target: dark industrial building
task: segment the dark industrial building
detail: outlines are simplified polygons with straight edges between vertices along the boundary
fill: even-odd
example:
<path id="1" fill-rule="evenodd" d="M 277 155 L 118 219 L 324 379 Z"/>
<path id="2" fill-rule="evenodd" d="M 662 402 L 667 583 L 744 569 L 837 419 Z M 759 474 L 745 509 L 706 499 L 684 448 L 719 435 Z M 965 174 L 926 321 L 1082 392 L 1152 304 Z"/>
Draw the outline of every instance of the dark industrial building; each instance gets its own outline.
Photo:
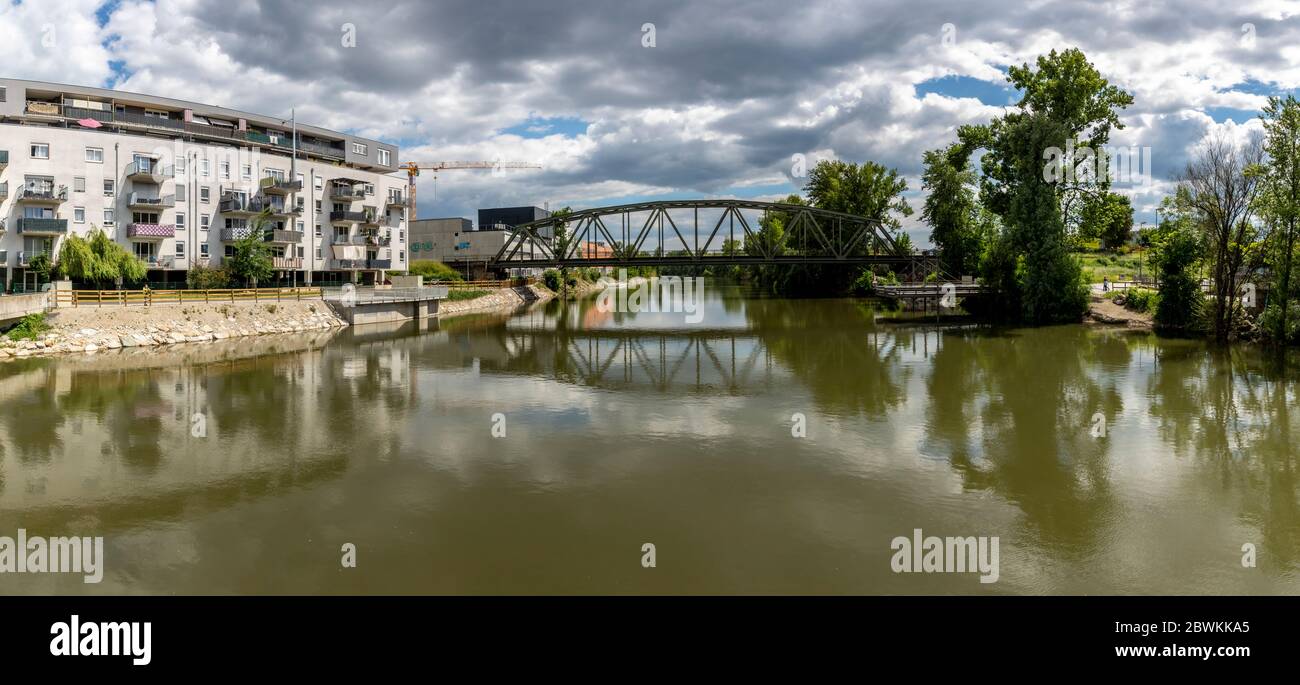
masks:
<path id="1" fill-rule="evenodd" d="M 478 229 L 483 230 L 495 228 L 502 226 L 511 227 L 550 217 L 550 211 L 534 206 L 522 206 L 484 209 L 478 209 Z"/>

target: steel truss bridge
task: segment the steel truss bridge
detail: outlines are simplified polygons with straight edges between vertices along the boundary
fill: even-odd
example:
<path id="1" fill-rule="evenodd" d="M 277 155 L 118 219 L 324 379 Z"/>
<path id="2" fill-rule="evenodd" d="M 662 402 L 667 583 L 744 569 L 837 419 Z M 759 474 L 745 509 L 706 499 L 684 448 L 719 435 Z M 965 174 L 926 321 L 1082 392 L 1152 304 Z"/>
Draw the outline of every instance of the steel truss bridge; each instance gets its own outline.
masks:
<path id="1" fill-rule="evenodd" d="M 492 268 L 524 268 L 634 266 L 782 264 L 884 264 L 911 269 L 915 274 L 938 270 L 937 258 L 904 253 L 888 230 L 874 219 L 800 205 L 729 199 L 706 199 L 647 202 L 579 210 L 562 217 L 550 217 L 513 227 L 502 248 L 491 261 Z M 784 216 L 785 246 L 769 244 L 759 232 L 760 220 L 773 215 Z M 562 222 L 569 237 L 559 242 L 553 237 Z M 743 248 L 726 250 L 725 246 L 735 246 L 738 238 Z"/>

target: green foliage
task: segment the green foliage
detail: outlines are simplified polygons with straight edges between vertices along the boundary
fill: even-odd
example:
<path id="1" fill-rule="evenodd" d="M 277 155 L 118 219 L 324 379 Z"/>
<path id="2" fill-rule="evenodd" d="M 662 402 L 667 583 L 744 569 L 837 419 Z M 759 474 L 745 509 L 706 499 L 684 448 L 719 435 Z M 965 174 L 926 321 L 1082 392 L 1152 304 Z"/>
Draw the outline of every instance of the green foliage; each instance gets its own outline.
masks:
<path id="1" fill-rule="evenodd" d="M 547 269 L 542 276 L 542 280 L 545 286 L 552 291 L 557 292 L 560 290 L 561 280 L 561 275 L 556 269 Z"/>
<path id="2" fill-rule="evenodd" d="M 1300 343 L 1300 303 L 1293 301 L 1286 301 L 1287 311 L 1283 311 L 1282 303 L 1273 299 L 1260 314 L 1258 322 L 1260 326 L 1274 342 L 1282 344 L 1295 344 Z"/>
<path id="3" fill-rule="evenodd" d="M 491 294 L 489 291 L 481 289 L 465 288 L 452 288 L 448 290 L 447 301 L 462 301 L 474 299 Z"/>
<path id="4" fill-rule="evenodd" d="M 928 192 L 921 217 L 932 229 L 930 239 L 938 248 L 942 262 L 953 274 L 967 274 L 976 272 L 984 240 L 988 238 L 982 230 L 981 209 L 975 194 L 976 174 L 970 167 L 968 154 L 964 146 L 957 144 L 945 150 L 928 150 L 924 156 L 923 186 Z"/>
<path id="5" fill-rule="evenodd" d="M 409 265 L 408 274 L 422 276 L 428 281 L 464 281 L 462 275 L 455 269 L 437 260 L 414 260 Z"/>
<path id="6" fill-rule="evenodd" d="M 201 265 L 194 265 L 188 271 L 186 276 L 187 286 L 191 289 L 204 290 L 228 288 L 230 281 L 230 275 L 225 267 L 209 267 Z"/>
<path id="7" fill-rule="evenodd" d="M 274 272 L 272 255 L 269 247 L 264 240 L 265 217 L 259 216 L 254 222 L 250 235 L 235 242 L 233 256 L 226 259 L 226 265 L 231 277 L 242 280 L 246 284 L 255 287 L 259 281 L 269 280 Z"/>
<path id="8" fill-rule="evenodd" d="M 39 312 L 23 316 L 18 323 L 6 333 L 7 337 L 12 340 L 27 340 L 34 339 L 43 333 L 47 331 L 50 327 L 46 321 L 46 316 L 44 312 Z"/>
<path id="9" fill-rule="evenodd" d="M 145 263 L 111 238 L 97 227 L 93 227 L 85 237 L 70 234 L 64 239 L 60 249 L 57 270 L 63 277 L 85 283 L 92 283 L 101 288 L 117 284 L 119 277 L 124 284 L 133 284 L 144 280 L 148 269 Z"/>
<path id="10" fill-rule="evenodd" d="M 810 172 L 805 188 L 810 204 L 819 208 L 852 214 L 876 220 L 886 227 L 896 230 L 902 225 L 895 214 L 906 216 L 912 215 L 912 209 L 903 197 L 908 185 L 897 171 L 868 160 L 860 165 L 837 160 L 821 160 Z"/>
<path id="11" fill-rule="evenodd" d="M 1300 103 L 1291 94 L 1285 98 L 1271 97 L 1261 116 L 1265 131 L 1264 149 L 1267 154 L 1265 163 L 1247 171 L 1261 178 L 1254 205 L 1256 210 L 1271 229 L 1262 255 L 1271 272 L 1273 279 L 1269 302 L 1260 319 L 1261 326 L 1275 342 L 1286 344 L 1296 340 L 1294 314 L 1297 285 L 1294 273 L 1297 250 L 1300 246 Z"/>
<path id="12" fill-rule="evenodd" d="M 48 281 L 54 266 L 49 254 L 45 253 L 41 253 L 36 255 L 29 260 L 27 269 L 38 276 L 38 282 L 43 281 Z"/>
<path id="13" fill-rule="evenodd" d="M 1052 176 L 1042 161 L 1071 146 L 1099 148 L 1107 143 L 1111 129 L 1123 127 L 1116 111 L 1132 103 L 1132 96 L 1106 82 L 1078 49 L 1038 57 L 1036 69 L 1026 65 L 1010 68 L 1008 80 L 1024 93 L 1017 109 L 983 126 L 962 126 L 958 133 L 965 150 L 987 149 L 980 163 L 985 175 L 981 180 L 980 202 L 1002 220 L 1003 230 L 987 251 L 980 270 L 984 282 L 997 288 L 1005 315 L 1039 323 L 1077 320 L 1087 308 L 1088 293 L 1079 263 L 1068 253 L 1067 219 L 1073 216 L 1082 198 L 1106 191 L 1106 183 L 1084 178 L 1084 182 Z"/>
<path id="14" fill-rule="evenodd" d="M 1151 312 L 1155 310 L 1160 299 L 1157 291 L 1144 288 L 1134 288 L 1123 294 L 1124 302 L 1124 306 L 1128 309 L 1137 312 L 1144 313 Z"/>
<path id="15" fill-rule="evenodd" d="M 1081 214 L 1081 224 L 1077 237 L 1083 240 L 1099 240 L 1104 248 L 1113 250 L 1125 245 L 1132 234 L 1133 212 L 1129 198 L 1113 193 L 1106 193 L 1086 199 Z"/>
<path id="16" fill-rule="evenodd" d="M 1198 328 L 1202 319 L 1204 298 L 1195 272 L 1201 260 L 1202 246 L 1191 215 L 1181 211 L 1168 199 L 1162 207 L 1160 224 L 1151 237 L 1152 248 L 1151 261 L 1161 288 L 1161 296 L 1154 310 L 1155 325 L 1162 329 L 1185 332 Z"/>

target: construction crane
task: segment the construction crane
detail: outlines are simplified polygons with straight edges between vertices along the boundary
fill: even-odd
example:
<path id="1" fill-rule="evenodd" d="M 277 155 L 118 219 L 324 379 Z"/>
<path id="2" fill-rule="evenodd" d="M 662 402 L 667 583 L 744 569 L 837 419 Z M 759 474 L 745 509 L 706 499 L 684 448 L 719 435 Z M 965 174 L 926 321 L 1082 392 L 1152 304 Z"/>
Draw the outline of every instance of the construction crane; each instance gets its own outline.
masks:
<path id="1" fill-rule="evenodd" d="M 416 217 L 416 178 L 422 170 L 434 171 L 435 184 L 437 171 L 472 169 L 509 169 L 542 168 L 539 164 L 519 162 L 465 161 L 442 161 L 429 163 L 409 162 L 401 164 L 399 168 L 405 169 L 408 175 L 408 195 L 409 221 L 414 221 Z"/>

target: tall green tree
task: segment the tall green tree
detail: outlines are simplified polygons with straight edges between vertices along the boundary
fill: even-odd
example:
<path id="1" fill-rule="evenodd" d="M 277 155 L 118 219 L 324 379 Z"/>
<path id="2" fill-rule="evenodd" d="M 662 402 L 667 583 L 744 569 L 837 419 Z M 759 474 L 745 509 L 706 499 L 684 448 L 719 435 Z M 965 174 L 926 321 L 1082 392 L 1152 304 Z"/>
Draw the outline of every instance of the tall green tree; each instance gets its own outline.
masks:
<path id="1" fill-rule="evenodd" d="M 1270 224 L 1269 239 L 1264 251 L 1264 258 L 1272 273 L 1273 284 L 1262 320 L 1268 324 L 1269 333 L 1273 340 L 1282 343 L 1288 342 L 1294 327 L 1290 312 L 1296 293 L 1294 270 L 1297 248 L 1300 241 L 1300 102 L 1290 95 L 1285 98 L 1271 97 L 1261 116 L 1265 131 L 1263 148 L 1267 158 L 1261 164 L 1247 171 L 1260 179 L 1255 208 L 1262 219 Z"/>
<path id="2" fill-rule="evenodd" d="M 1077 48 L 1038 57 L 1035 67 L 1027 64 L 1009 69 L 1008 80 L 1024 93 L 1016 109 L 983 126 L 964 126 L 959 131 L 959 139 L 967 150 L 986 149 L 981 161 L 980 202 L 1000 217 L 1003 227 L 999 240 L 1006 243 L 992 248 L 983 273 L 985 281 L 1001 288 L 1002 301 L 1017 308 L 1006 313 L 1034 322 L 1076 321 L 1087 308 L 1087 291 L 1079 264 L 1069 255 L 1067 219 L 1082 206 L 1081 198 L 1101 196 L 1109 189 L 1104 175 L 1079 174 L 1067 150 L 1099 150 L 1108 143 L 1111 130 L 1123 127 L 1118 112 L 1132 103 L 1132 96 L 1107 82 Z"/>
<path id="3" fill-rule="evenodd" d="M 264 233 L 268 222 L 267 214 L 262 214 L 253 220 L 249 235 L 236 241 L 233 246 L 234 255 L 226 260 L 230 275 L 244 281 L 245 285 L 256 288 L 259 281 L 265 281 L 270 279 L 274 271 L 273 267 L 274 263 L 270 248 L 266 242 Z"/>
<path id="4" fill-rule="evenodd" d="M 1088 198 L 1081 212 L 1079 236 L 1082 240 L 1099 240 L 1104 248 L 1113 250 L 1125 245 L 1132 236 L 1133 224 L 1133 210 L 1129 198 L 1112 192 L 1107 192 Z"/>
<path id="5" fill-rule="evenodd" d="M 872 219 L 892 237 L 900 250 L 905 247 L 897 242 L 901 231 L 901 217 L 910 216 L 913 211 L 902 195 L 907 189 L 906 180 L 895 170 L 870 161 L 859 164 L 835 160 L 822 160 L 810 172 L 804 190 L 809 204 L 818 208 L 852 214 Z M 834 265 L 800 265 L 789 268 L 786 291 L 790 293 L 817 292 L 848 292 L 854 282 L 864 274 L 862 269 L 847 269 Z M 868 241 L 862 241 L 856 249 L 864 254 L 874 248 Z"/>
<path id="6" fill-rule="evenodd" d="M 1156 326 L 1164 330 L 1180 332 L 1190 332 L 1199 326 L 1204 299 L 1196 272 L 1203 250 L 1192 216 L 1176 203 L 1173 198 L 1166 198 L 1161 208 L 1159 225 L 1151 236 L 1151 260 L 1160 288 L 1160 296 L 1154 316 Z"/>
<path id="7" fill-rule="evenodd" d="M 1256 248 L 1261 234 L 1253 216 L 1260 176 L 1252 171 L 1263 161 L 1263 145 L 1255 138 L 1241 145 L 1221 135 L 1214 135 L 1202 143 L 1186 167 L 1179 185 L 1177 201 L 1194 213 L 1198 227 L 1204 232 L 1213 283 L 1212 328 L 1216 343 L 1226 343 L 1231 335 L 1243 278 L 1243 267 Z"/>
<path id="8" fill-rule="evenodd" d="M 980 216 L 981 209 L 976 196 L 977 177 L 969 162 L 969 154 L 959 142 L 945 149 L 927 151 L 924 155 L 923 188 L 928 192 L 921 217 L 931 228 L 930 240 L 937 246 L 942 264 L 955 275 L 972 274 L 977 271 L 984 238 Z"/>
<path id="9" fill-rule="evenodd" d="M 119 279 L 127 285 L 143 281 L 148 271 L 145 263 L 111 238 L 97 226 L 93 226 L 86 236 L 68 235 L 60 247 L 57 269 L 62 276 L 71 280 L 94 284 L 101 289 L 117 284 Z"/>

